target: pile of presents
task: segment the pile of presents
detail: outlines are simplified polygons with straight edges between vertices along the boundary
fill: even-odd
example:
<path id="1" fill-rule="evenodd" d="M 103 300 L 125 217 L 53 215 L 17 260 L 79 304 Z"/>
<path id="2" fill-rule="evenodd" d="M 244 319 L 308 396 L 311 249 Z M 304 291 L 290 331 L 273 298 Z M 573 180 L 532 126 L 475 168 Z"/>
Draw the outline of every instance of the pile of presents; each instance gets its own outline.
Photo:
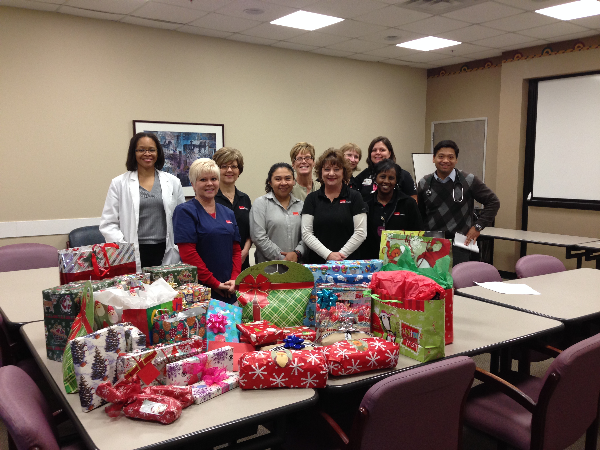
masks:
<path id="1" fill-rule="evenodd" d="M 185 407 L 207 401 L 232 389 L 301 388 L 324 388 L 329 376 L 344 376 L 372 370 L 394 368 L 401 354 L 424 362 L 444 357 L 444 344 L 452 342 L 452 300 L 451 255 L 445 239 L 388 232 L 383 232 L 381 259 L 333 262 L 317 265 L 302 265 L 286 261 L 260 263 L 243 271 L 236 280 L 236 305 L 210 299 L 210 289 L 198 284 L 196 267 L 183 264 L 146 268 L 136 274 L 130 244 L 105 244 L 60 251 L 61 286 L 43 290 L 47 351 L 48 358 L 62 362 L 65 389 L 69 393 L 79 392 L 82 409 L 87 412 L 107 403 L 106 413 L 169 423 L 177 419 Z"/>

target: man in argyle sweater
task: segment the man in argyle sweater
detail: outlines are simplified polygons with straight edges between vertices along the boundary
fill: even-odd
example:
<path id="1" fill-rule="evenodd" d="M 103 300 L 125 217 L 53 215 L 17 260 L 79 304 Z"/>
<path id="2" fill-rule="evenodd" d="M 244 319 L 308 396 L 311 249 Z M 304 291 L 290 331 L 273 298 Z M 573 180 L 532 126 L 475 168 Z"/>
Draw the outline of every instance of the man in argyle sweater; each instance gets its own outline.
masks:
<path id="1" fill-rule="evenodd" d="M 420 180 L 417 187 L 418 205 L 423 219 L 425 230 L 432 231 L 444 231 L 446 238 L 453 240 L 456 232 L 466 235 L 466 244 L 477 240 L 482 229 L 487 226 L 491 225 L 500 207 L 499 199 L 480 179 L 472 174 L 460 171 L 455 168 L 458 159 L 459 149 L 455 142 L 450 140 L 445 140 L 440 142 L 435 146 L 433 159 L 436 169 L 434 173 L 427 175 Z M 470 260 L 470 251 L 453 246 L 453 265 Z M 476 221 L 473 213 L 474 209 L 474 199 L 485 206 Z"/>

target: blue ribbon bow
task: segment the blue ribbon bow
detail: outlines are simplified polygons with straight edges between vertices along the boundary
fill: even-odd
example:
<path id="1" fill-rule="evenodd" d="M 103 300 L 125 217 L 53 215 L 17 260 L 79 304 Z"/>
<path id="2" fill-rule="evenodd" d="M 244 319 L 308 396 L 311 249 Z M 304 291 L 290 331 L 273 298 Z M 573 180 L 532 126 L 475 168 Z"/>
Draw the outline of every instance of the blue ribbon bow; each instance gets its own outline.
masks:
<path id="1" fill-rule="evenodd" d="M 337 296 L 331 291 L 327 289 L 323 289 L 317 292 L 318 301 L 317 302 L 320 308 L 329 310 L 336 305 L 337 300 Z"/>
<path id="2" fill-rule="evenodd" d="M 303 349 L 305 347 L 304 343 L 303 345 L 304 339 L 300 338 L 295 335 L 289 335 L 283 340 L 284 344 L 284 348 L 288 349 L 292 349 L 299 350 Z"/>

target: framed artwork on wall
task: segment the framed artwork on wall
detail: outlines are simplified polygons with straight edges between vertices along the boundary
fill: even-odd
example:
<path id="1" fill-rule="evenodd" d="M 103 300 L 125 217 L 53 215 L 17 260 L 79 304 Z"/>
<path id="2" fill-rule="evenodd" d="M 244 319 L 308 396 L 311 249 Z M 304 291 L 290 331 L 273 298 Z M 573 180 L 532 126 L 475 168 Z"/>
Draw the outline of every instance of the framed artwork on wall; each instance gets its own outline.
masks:
<path id="1" fill-rule="evenodd" d="M 188 177 L 190 165 L 198 158 L 211 158 L 216 150 L 224 146 L 224 124 L 187 123 L 133 120 L 133 128 L 134 134 L 141 132 L 147 132 L 155 134 L 162 145 L 165 156 L 165 164 L 162 170 L 178 177 L 183 188 L 183 192 L 186 197 L 195 196 Z"/>

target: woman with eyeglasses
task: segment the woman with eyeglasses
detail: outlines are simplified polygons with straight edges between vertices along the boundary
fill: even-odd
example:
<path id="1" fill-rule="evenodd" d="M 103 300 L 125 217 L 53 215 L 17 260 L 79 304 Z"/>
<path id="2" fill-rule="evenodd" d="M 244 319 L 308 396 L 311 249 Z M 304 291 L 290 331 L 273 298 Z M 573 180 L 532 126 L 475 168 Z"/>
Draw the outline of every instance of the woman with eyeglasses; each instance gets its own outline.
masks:
<path id="1" fill-rule="evenodd" d="M 135 247 L 136 268 L 138 272 L 144 267 L 176 263 L 180 261 L 178 249 L 174 242 L 172 217 L 175 207 L 185 201 L 181 184 L 178 178 L 161 170 L 165 162 L 165 156 L 159 140 L 153 133 L 142 132 L 135 135 L 130 141 L 126 163 L 127 172 L 113 179 L 109 188 L 101 218 L 100 230 L 107 242 L 124 243 L 133 243 Z"/>
<path id="2" fill-rule="evenodd" d="M 302 201 L 306 199 L 307 195 L 318 190 L 322 186 L 317 180 L 313 180 L 312 173 L 314 165 L 315 151 L 314 147 L 310 144 L 305 142 L 299 142 L 291 149 L 290 154 L 293 169 L 296 171 L 296 183 L 292 190 L 292 194 L 298 199 Z"/>
<path id="3" fill-rule="evenodd" d="M 243 157 L 240 151 L 234 148 L 224 147 L 215 152 L 212 159 L 215 161 L 220 170 L 220 183 L 218 192 L 215 198 L 216 202 L 233 210 L 240 234 L 241 241 L 241 247 L 242 271 L 250 266 L 248 255 L 252 242 L 250 238 L 250 222 L 249 218 L 251 207 L 251 202 L 248 195 L 238 190 L 235 184 L 239 177 L 243 171 Z"/>

